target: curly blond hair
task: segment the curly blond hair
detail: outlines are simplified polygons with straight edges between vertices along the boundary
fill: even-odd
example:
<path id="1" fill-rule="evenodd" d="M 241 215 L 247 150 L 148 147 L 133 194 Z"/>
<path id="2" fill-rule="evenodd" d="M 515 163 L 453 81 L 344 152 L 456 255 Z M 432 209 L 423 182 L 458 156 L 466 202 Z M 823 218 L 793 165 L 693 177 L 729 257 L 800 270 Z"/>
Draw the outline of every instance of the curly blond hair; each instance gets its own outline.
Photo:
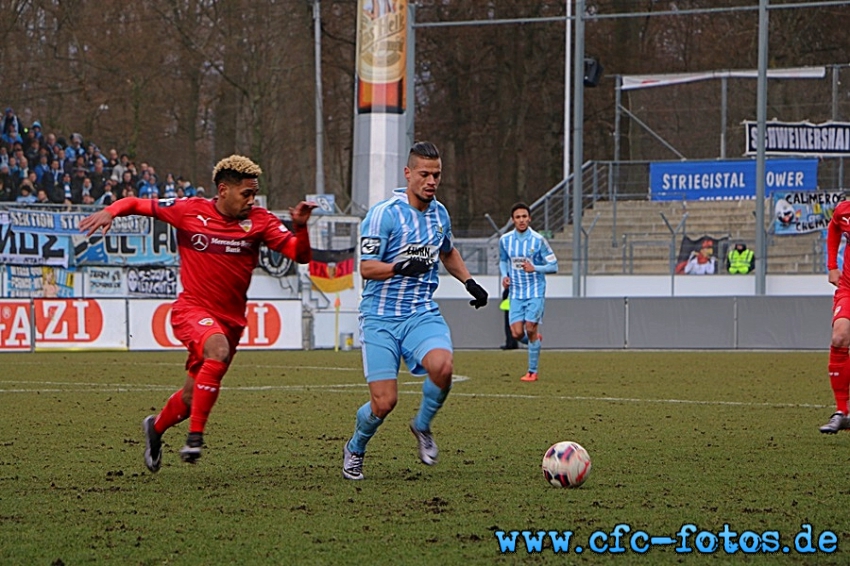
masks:
<path id="1" fill-rule="evenodd" d="M 262 173 L 262 169 L 254 162 L 250 158 L 240 155 L 234 154 L 220 160 L 215 166 L 213 172 L 213 180 L 216 185 L 223 181 L 238 182 L 246 178 L 258 178 Z"/>

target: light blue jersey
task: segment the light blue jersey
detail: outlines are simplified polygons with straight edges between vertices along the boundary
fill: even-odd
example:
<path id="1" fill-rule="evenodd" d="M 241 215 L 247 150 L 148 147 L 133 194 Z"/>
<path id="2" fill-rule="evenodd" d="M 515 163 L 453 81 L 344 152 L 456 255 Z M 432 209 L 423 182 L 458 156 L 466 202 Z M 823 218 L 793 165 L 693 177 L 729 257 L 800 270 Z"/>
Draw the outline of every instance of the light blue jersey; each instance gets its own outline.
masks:
<path id="1" fill-rule="evenodd" d="M 545 238 L 529 227 L 524 233 L 513 230 L 500 237 L 500 271 L 502 278 L 510 277 L 510 300 L 544 298 L 546 286 L 545 274 L 557 272 L 557 259 Z M 527 259 L 534 267 L 536 271 L 528 273 L 523 268 L 523 264 Z"/>
<path id="2" fill-rule="evenodd" d="M 435 199 L 423 213 L 409 204 L 405 188 L 395 189 L 392 197 L 373 206 L 368 212 L 361 225 L 360 260 L 376 260 L 388 263 L 396 263 L 412 257 L 428 260 L 431 264 L 431 270 L 418 277 L 394 276 L 384 281 L 366 280 L 360 305 L 360 311 L 363 316 L 408 316 L 412 314 L 439 310 L 432 298 L 439 282 L 438 273 L 439 254 L 450 252 L 453 248 L 450 219 L 446 208 Z"/>

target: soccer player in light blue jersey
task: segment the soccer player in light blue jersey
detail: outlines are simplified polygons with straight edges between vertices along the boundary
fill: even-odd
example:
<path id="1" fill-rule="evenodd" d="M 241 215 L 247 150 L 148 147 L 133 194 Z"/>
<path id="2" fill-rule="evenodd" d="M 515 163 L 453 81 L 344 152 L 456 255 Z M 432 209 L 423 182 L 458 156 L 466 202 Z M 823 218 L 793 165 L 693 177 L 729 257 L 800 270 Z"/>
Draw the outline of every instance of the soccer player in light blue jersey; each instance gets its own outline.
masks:
<path id="1" fill-rule="evenodd" d="M 431 421 L 442 406 L 451 388 L 453 368 L 453 348 L 449 329 L 432 297 L 438 283 L 438 265 L 441 261 L 448 272 L 464 284 L 474 299 L 469 303 L 477 309 L 487 305 L 488 293 L 472 279 L 459 251 L 453 246 L 450 220 L 447 209 L 434 198 L 441 179 L 441 160 L 437 148 L 431 142 L 418 142 L 411 148 L 404 172 L 408 187 L 395 190 L 392 197 L 371 207 L 361 225 L 361 251 L 360 272 L 365 282 L 360 308 L 360 334 L 364 371 L 371 399 L 357 410 L 354 434 L 344 445 L 343 477 L 352 480 L 364 479 L 362 468 L 367 444 L 398 401 L 397 377 L 402 357 L 412 374 L 424 377 L 420 408 L 409 428 L 417 440 L 420 460 L 427 465 L 437 464 L 438 451 L 431 429 Z"/>
<path id="2" fill-rule="evenodd" d="M 541 339 L 539 332 L 539 325 L 543 319 L 546 282 L 544 274 L 557 273 L 557 259 L 546 239 L 530 227 L 531 218 L 529 207 L 523 203 L 516 203 L 511 210 L 511 218 L 515 229 L 500 237 L 500 271 L 503 287 L 510 290 L 509 320 L 513 337 L 528 345 L 528 373 L 520 379 L 526 382 L 537 381 Z"/>

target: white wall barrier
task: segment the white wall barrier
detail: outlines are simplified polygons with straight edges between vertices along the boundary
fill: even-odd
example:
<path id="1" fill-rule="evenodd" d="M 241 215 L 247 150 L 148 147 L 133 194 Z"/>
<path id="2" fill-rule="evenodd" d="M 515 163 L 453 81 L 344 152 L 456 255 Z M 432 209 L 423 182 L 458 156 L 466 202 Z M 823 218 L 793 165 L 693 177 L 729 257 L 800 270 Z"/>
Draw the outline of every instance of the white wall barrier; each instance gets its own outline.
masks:
<path id="1" fill-rule="evenodd" d="M 833 288 L 822 275 L 769 276 L 766 297 L 755 297 L 753 276 L 681 276 L 671 280 L 670 276 L 588 277 L 586 298 L 572 299 L 569 276 L 548 277 L 545 331 L 548 348 L 708 348 L 819 349 L 828 347 Z M 170 332 L 170 299 L 100 297 L 87 299 L 42 299 L 14 298 L 0 299 L 0 352 L 51 349 L 105 349 L 156 350 L 181 348 Z M 249 289 L 248 326 L 242 347 L 261 349 L 333 349 L 342 334 L 353 334 L 355 349 L 358 345 L 357 290 L 341 292 L 341 310 L 334 312 L 333 299 L 305 291 L 303 307 L 295 288 L 283 288 L 278 280 L 258 275 L 254 281 L 265 285 Z M 490 292 L 491 304 L 480 311 L 471 310 L 463 284 L 445 276 L 435 296 L 450 326 L 456 348 L 492 349 L 503 343 L 503 312 L 498 310 L 499 282 L 495 275 L 476 278 Z M 273 294 L 284 295 L 286 299 L 264 300 Z M 722 310 L 711 309 L 708 304 L 722 304 Z M 714 301 L 725 296 L 731 301 Z M 644 299 L 660 299 L 657 304 Z"/>
<path id="2" fill-rule="evenodd" d="M 59 350 L 144 350 L 183 349 L 182 345 L 174 338 L 170 323 L 172 301 L 160 300 L 94 299 L 48 299 L 14 300 L 1 299 L 0 304 L 0 352 Z M 301 301 L 296 300 L 277 300 L 267 301 L 253 300 L 248 302 L 247 313 L 248 324 L 240 344 L 241 349 L 302 349 Z"/>

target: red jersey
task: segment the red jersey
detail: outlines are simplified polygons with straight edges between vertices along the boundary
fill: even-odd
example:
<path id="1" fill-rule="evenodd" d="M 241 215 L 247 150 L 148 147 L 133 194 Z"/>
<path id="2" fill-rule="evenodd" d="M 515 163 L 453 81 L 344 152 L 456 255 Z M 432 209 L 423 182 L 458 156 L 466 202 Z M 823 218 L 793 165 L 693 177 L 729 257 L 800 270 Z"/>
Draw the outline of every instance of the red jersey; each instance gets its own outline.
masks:
<path id="1" fill-rule="evenodd" d="M 309 263 L 311 254 L 307 228 L 288 230 L 278 218 L 266 209 L 252 208 L 247 218 L 243 220 L 225 217 L 216 209 L 215 200 L 196 198 L 157 200 L 129 197 L 117 201 L 106 209 L 115 216 L 138 215 L 151 216 L 167 222 L 177 229 L 177 240 L 181 264 L 180 276 L 183 289 L 176 302 L 201 307 L 226 322 L 242 326 L 246 324 L 245 314 L 248 289 L 254 269 L 258 263 L 260 244 L 264 242 L 270 249 L 277 251 L 299 263 Z"/>
<path id="2" fill-rule="evenodd" d="M 827 270 L 838 269 L 837 256 L 842 234 L 847 234 L 850 238 L 850 201 L 842 201 L 835 208 L 827 230 Z M 842 273 L 838 285 L 839 289 L 850 290 L 850 261 L 848 261 L 848 252 L 850 252 L 850 246 L 845 246 L 845 253 Z"/>

